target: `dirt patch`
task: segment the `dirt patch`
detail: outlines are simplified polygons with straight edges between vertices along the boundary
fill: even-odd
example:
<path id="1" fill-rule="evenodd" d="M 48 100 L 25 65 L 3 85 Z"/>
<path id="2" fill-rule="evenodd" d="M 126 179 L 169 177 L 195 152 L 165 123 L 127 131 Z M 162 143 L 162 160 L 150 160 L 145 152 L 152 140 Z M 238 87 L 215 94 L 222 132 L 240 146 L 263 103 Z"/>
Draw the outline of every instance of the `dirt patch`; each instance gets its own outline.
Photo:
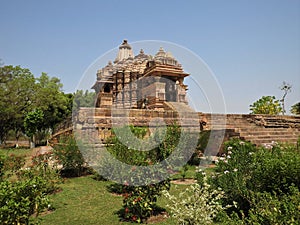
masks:
<path id="1" fill-rule="evenodd" d="M 193 179 L 187 179 L 181 180 L 183 179 L 179 179 L 177 180 L 172 180 L 171 183 L 176 184 L 184 185 L 188 185 L 193 184 L 197 182 L 197 180 Z"/>
<path id="2" fill-rule="evenodd" d="M 163 212 L 157 215 L 151 216 L 151 217 L 147 219 L 147 224 L 152 224 L 156 223 L 161 222 L 167 219 L 169 216 L 167 213 L 168 212 Z"/>
<path id="3" fill-rule="evenodd" d="M 39 146 L 41 147 L 34 148 L 32 151 L 32 156 L 35 156 L 44 154 L 53 152 L 53 148 L 50 146 Z"/>

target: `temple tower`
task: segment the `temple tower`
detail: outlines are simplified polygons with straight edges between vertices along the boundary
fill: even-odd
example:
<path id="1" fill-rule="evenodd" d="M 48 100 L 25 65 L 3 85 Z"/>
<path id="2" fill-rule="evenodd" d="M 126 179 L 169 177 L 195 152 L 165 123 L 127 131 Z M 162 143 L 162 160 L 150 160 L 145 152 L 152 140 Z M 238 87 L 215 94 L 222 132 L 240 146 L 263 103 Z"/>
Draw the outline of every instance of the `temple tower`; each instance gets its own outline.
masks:
<path id="1" fill-rule="evenodd" d="M 105 108 L 113 106 L 117 108 L 143 108 L 164 110 L 167 107 L 165 102 L 178 102 L 183 104 L 187 104 L 186 95 L 187 86 L 183 82 L 185 77 L 189 75 L 183 71 L 182 67 L 170 52 L 165 52 L 162 46 L 154 56 L 146 55 L 142 49 L 140 51 L 138 55 L 134 56 L 133 50 L 126 40 L 120 45 L 117 56 L 113 63 L 110 62 L 104 67 L 97 72 L 97 80 L 92 88 L 96 91 L 98 97 L 96 107 Z"/>

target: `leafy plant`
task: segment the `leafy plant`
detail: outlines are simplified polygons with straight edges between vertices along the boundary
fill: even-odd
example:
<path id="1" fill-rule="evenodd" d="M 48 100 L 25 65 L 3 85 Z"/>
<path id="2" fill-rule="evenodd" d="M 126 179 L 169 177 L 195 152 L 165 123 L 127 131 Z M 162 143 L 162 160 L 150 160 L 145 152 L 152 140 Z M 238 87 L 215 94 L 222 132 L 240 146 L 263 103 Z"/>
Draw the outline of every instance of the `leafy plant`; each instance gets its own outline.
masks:
<path id="1" fill-rule="evenodd" d="M 181 169 L 180 173 L 182 177 L 183 182 L 184 181 L 186 176 L 186 174 L 188 170 L 188 165 L 186 165 L 188 164 L 184 165 Z"/>
<path id="2" fill-rule="evenodd" d="M 288 194 L 278 195 L 276 193 L 260 192 L 251 192 L 251 198 L 252 206 L 249 212 L 249 216 L 246 220 L 247 224 L 285 224 L 292 225 L 297 224 L 300 220 L 300 194 L 299 189 L 293 186 L 290 186 Z"/>
<path id="3" fill-rule="evenodd" d="M 291 106 L 291 110 L 289 111 L 293 114 L 298 115 L 300 114 L 300 102 L 297 103 Z"/>
<path id="4" fill-rule="evenodd" d="M 163 181 L 161 182 L 144 186 L 125 186 L 125 192 L 123 195 L 123 208 L 120 212 L 120 216 L 127 220 L 139 223 L 145 222 L 147 218 L 154 214 L 157 207 L 156 204 L 157 199 L 160 195 L 163 190 L 168 190 L 170 186 L 169 181 Z"/>
<path id="5" fill-rule="evenodd" d="M 4 159 L 0 154 L 0 183 L 2 181 L 4 173 L 3 166 L 4 168 Z"/>
<path id="6" fill-rule="evenodd" d="M 274 142 L 266 148 L 257 148 L 250 143 L 237 140 L 231 140 L 225 144 L 225 154 L 219 158 L 216 168 L 216 173 L 211 177 L 210 182 L 214 188 L 222 188 L 227 196 L 223 200 L 223 204 L 228 205 L 234 205 L 237 207 L 232 207 L 227 210 L 229 216 L 238 214 L 240 218 L 245 218 L 249 220 L 257 213 L 257 219 L 261 215 L 264 219 L 266 215 L 260 214 L 270 210 L 268 205 L 263 206 L 272 199 L 277 208 L 280 202 L 284 204 L 279 207 L 290 207 L 280 200 L 291 197 L 290 194 L 291 187 L 296 187 L 296 190 L 299 190 L 300 184 L 300 154 L 295 151 L 295 147 L 282 146 Z M 284 220 L 280 220 L 277 224 L 281 224 Z M 262 207 L 266 208 L 264 211 L 260 210 Z M 280 213 L 286 213 L 283 209 Z M 281 216 L 284 218 L 288 214 Z M 270 224 L 276 224 L 271 221 Z"/>
<path id="7" fill-rule="evenodd" d="M 164 196 L 169 199 L 170 203 L 166 206 L 169 208 L 171 216 L 176 219 L 177 224 L 185 225 L 208 224 L 213 224 L 213 221 L 217 214 L 224 209 L 221 204 L 221 200 L 224 196 L 224 193 L 220 190 L 216 189 L 212 189 L 208 183 L 204 175 L 202 185 L 196 184 L 192 185 L 180 193 L 178 197 L 171 195 L 168 191 L 163 191 Z"/>
<path id="8" fill-rule="evenodd" d="M 6 156 L 3 161 L 3 171 L 5 171 L 5 176 L 6 178 L 10 177 L 18 172 L 25 164 L 25 157 L 23 156 L 13 154 L 9 154 L 11 155 Z"/>
<path id="9" fill-rule="evenodd" d="M 85 162 L 81 152 L 80 151 L 76 142 L 75 138 L 72 136 L 65 136 L 60 138 L 60 143 L 54 146 L 54 156 L 58 159 L 58 163 L 62 165 L 62 169 L 61 171 L 63 175 L 68 176 L 80 176 L 83 174 L 85 167 Z"/>
<path id="10" fill-rule="evenodd" d="M 52 193 L 58 189 L 57 185 L 60 181 L 58 174 L 50 167 L 48 161 L 51 154 L 39 155 L 33 158 L 33 164 L 26 168 L 23 168 L 24 164 L 24 156 L 17 156 L 12 154 L 6 157 L 4 165 L 6 172 L 5 180 L 0 181 L 0 224 L 29 224 L 29 218 L 33 213 L 37 218 L 40 212 L 45 209 L 49 209 L 50 205 L 50 202 L 48 198 L 48 194 Z M 12 179 L 7 178 L 13 174 L 18 175 Z"/>
<path id="11" fill-rule="evenodd" d="M 23 224 L 29 224 L 29 218 L 34 212 L 37 217 L 41 211 L 49 206 L 49 200 L 46 192 L 45 191 L 47 183 L 44 179 L 35 176 L 31 179 L 26 179 L 28 180 L 14 182 L 4 181 L 0 183 L 0 220 L 1 224 L 16 224 L 14 225 Z"/>
<path id="12" fill-rule="evenodd" d="M 124 219 L 140 223 L 144 221 L 155 212 L 157 198 L 161 193 L 161 191 L 169 188 L 170 182 L 167 178 L 160 181 L 159 177 L 167 172 L 163 171 L 154 171 L 151 166 L 166 159 L 175 149 L 181 135 L 179 127 L 175 125 L 167 128 L 163 139 L 161 142 L 161 137 L 162 133 L 157 132 L 150 137 L 147 142 L 148 143 L 159 141 L 158 147 L 148 151 L 140 151 L 131 148 L 132 143 L 129 141 L 131 133 L 141 140 L 144 138 L 147 133 L 145 128 L 128 127 L 116 128 L 119 130 L 115 130 L 115 134 L 119 134 L 112 137 L 108 146 L 108 151 L 117 159 L 127 164 L 132 165 L 131 171 L 128 171 L 122 168 L 116 168 L 114 164 L 104 157 L 104 160 L 99 167 L 100 173 L 109 177 L 109 173 L 113 176 L 118 176 L 119 180 L 123 180 L 123 184 L 115 184 L 112 189 L 123 192 L 123 207 L 119 215 Z M 139 166 L 149 166 L 146 174 L 140 174 L 134 170 Z M 129 186 L 129 181 L 132 185 L 136 184 L 149 183 L 149 185 L 137 186 Z M 114 170 L 121 171 L 120 173 L 116 174 Z M 144 146 L 145 150 L 148 146 Z"/>
<path id="13" fill-rule="evenodd" d="M 264 114 L 277 115 L 284 111 L 283 110 L 280 104 L 279 100 L 276 100 L 275 96 L 264 96 L 262 97 L 251 105 L 250 104 L 250 108 L 251 114 Z"/>

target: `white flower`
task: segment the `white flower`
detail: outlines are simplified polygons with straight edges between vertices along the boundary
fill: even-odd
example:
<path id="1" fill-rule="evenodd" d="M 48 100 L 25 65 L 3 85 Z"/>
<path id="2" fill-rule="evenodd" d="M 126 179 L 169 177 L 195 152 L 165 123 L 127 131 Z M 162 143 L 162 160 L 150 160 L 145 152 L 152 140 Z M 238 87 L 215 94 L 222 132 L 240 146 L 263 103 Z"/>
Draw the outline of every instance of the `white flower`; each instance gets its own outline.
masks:
<path id="1" fill-rule="evenodd" d="M 270 144 L 264 144 L 264 147 L 267 149 L 272 149 L 274 147 Z"/>
<path id="2" fill-rule="evenodd" d="M 228 151 L 227 154 L 230 154 L 228 155 L 232 154 L 232 151 Z"/>
<path id="3" fill-rule="evenodd" d="M 272 140 L 271 145 L 274 146 L 278 145 L 278 143 L 274 141 L 273 142 Z"/>
<path id="4" fill-rule="evenodd" d="M 236 168 L 235 167 L 233 171 L 236 172 L 239 170 Z"/>
<path id="5" fill-rule="evenodd" d="M 224 163 L 228 163 L 228 161 L 226 160 L 224 160 Z"/>
<path id="6" fill-rule="evenodd" d="M 232 151 L 232 147 L 230 146 L 226 149 L 230 151 L 231 149 Z"/>
<path id="7" fill-rule="evenodd" d="M 227 170 L 225 170 L 224 173 L 225 174 L 229 173 L 229 171 Z"/>
<path id="8" fill-rule="evenodd" d="M 232 157 L 229 155 L 227 155 L 227 158 L 230 159 Z"/>
<path id="9" fill-rule="evenodd" d="M 220 157 L 220 158 L 218 159 L 222 161 L 226 159 L 224 157 Z"/>
<path id="10" fill-rule="evenodd" d="M 249 155 L 253 155 L 253 152 L 249 152 Z"/>
<path id="11" fill-rule="evenodd" d="M 242 141 L 241 140 L 239 144 L 242 145 L 244 145 L 246 143 Z"/>

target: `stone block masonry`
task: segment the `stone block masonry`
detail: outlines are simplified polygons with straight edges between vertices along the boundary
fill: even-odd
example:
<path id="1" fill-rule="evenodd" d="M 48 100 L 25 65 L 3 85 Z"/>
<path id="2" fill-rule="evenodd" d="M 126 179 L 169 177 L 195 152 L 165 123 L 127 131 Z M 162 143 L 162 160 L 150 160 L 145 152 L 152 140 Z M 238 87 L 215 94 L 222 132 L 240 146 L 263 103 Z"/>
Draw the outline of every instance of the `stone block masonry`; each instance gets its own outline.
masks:
<path id="1" fill-rule="evenodd" d="M 185 116 L 184 123 L 180 120 L 179 113 L 173 110 L 159 111 L 161 110 L 133 109 L 127 109 L 112 111 L 111 109 L 93 108 L 81 108 L 78 113 L 73 119 L 73 125 L 78 129 L 83 130 L 93 130 L 101 141 L 103 141 L 111 135 L 111 129 L 114 123 L 123 122 L 125 117 L 128 124 L 141 127 L 148 127 L 155 118 L 161 119 L 166 125 L 170 125 L 174 123 L 180 124 L 184 127 L 193 127 L 199 130 L 225 130 L 224 141 L 234 137 L 247 141 L 249 141 L 258 146 L 266 145 L 275 142 L 296 144 L 298 139 L 300 136 L 300 116 L 283 116 L 247 114 L 213 114 L 207 113 L 185 112 Z M 54 136 L 61 135 L 63 130 L 70 132 L 71 127 L 66 127 L 57 132 Z M 195 118 L 189 120 L 188 118 Z"/>

